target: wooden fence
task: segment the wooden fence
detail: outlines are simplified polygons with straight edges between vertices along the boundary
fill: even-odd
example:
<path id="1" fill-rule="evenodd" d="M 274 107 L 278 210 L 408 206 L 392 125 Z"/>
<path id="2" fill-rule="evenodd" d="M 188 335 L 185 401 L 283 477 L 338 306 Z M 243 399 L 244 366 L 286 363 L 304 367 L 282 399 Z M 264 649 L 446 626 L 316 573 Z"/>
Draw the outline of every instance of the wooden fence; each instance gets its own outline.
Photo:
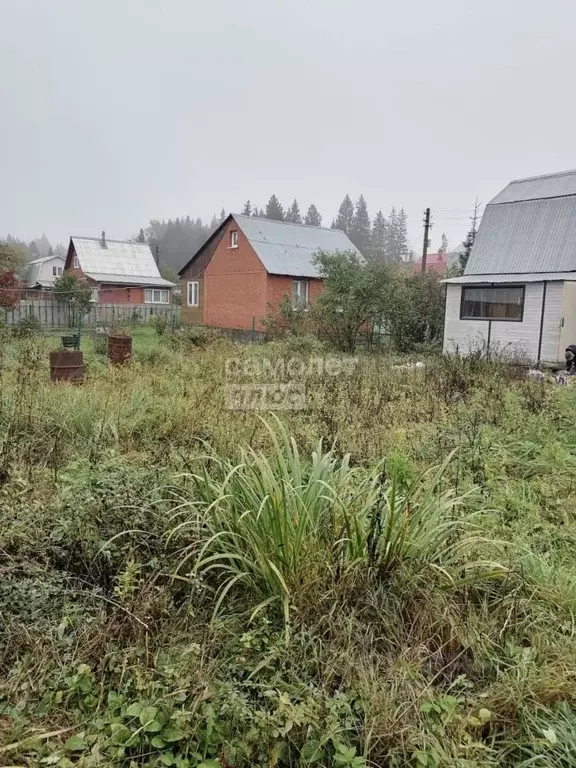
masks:
<path id="1" fill-rule="evenodd" d="M 94 304 L 87 312 L 82 314 L 81 327 L 104 327 L 115 324 L 130 325 L 139 325 L 148 323 L 152 317 L 164 317 L 169 325 L 174 328 L 180 325 L 180 308 L 174 305 L 130 304 Z M 7 325 L 16 325 L 27 318 L 34 317 L 42 327 L 53 328 L 63 328 L 74 327 L 78 325 L 78 316 L 69 305 L 60 304 L 53 300 L 27 300 L 20 301 L 16 308 L 5 312 L 6 317 L 2 318 L 2 310 L 0 310 L 0 320 L 4 320 Z"/>

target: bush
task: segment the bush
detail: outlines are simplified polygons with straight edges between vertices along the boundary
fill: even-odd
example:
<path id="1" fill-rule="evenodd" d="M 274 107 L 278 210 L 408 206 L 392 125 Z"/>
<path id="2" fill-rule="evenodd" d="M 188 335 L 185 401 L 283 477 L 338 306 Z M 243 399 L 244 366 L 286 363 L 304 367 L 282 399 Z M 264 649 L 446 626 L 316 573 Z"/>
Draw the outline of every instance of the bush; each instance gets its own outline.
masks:
<path id="1" fill-rule="evenodd" d="M 164 315 L 153 315 L 149 320 L 149 324 L 156 332 L 160 336 L 164 335 L 168 324 L 167 319 Z"/>
<path id="2" fill-rule="evenodd" d="M 30 338 L 39 332 L 41 328 L 40 322 L 36 316 L 32 314 L 28 314 L 23 317 L 21 317 L 12 330 L 13 336 L 17 338 Z"/>
<path id="3" fill-rule="evenodd" d="M 220 340 L 222 336 L 221 332 L 216 329 L 199 326 L 187 326 L 176 331 L 169 337 L 169 343 L 172 349 L 177 350 L 185 350 L 195 348 L 201 348 Z"/>

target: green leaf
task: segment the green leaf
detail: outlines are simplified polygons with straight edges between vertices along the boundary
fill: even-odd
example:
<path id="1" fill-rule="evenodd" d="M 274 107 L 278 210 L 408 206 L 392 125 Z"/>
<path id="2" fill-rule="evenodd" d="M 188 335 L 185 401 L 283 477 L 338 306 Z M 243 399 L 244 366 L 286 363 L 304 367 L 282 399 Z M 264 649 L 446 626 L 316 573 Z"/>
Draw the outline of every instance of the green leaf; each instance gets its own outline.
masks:
<path id="1" fill-rule="evenodd" d="M 188 735 L 179 728 L 175 726 L 168 726 L 162 730 L 161 737 L 167 742 L 175 742 L 184 738 Z"/>
<path id="2" fill-rule="evenodd" d="M 157 713 L 157 709 L 154 707 L 144 707 L 141 711 L 139 715 L 139 719 L 142 726 L 146 726 L 147 724 L 152 722 L 156 717 Z"/>
<path id="3" fill-rule="evenodd" d="M 156 748 L 161 749 L 167 744 L 161 736 L 154 736 L 151 740 L 151 745 Z"/>
<path id="4" fill-rule="evenodd" d="M 307 762 L 317 762 L 323 758 L 323 750 L 319 740 L 317 739 L 309 739 L 303 746 L 301 750 L 301 759 Z"/>
<path id="5" fill-rule="evenodd" d="M 162 730 L 163 726 L 162 723 L 157 720 L 153 720 L 147 723 L 143 728 L 144 732 L 149 733 L 157 733 Z"/>
<path id="6" fill-rule="evenodd" d="M 129 717 L 139 717 L 143 709 L 142 705 L 136 701 L 128 707 L 125 714 Z"/>
<path id="7" fill-rule="evenodd" d="M 111 744 L 115 746 L 121 746 L 125 744 L 132 736 L 132 732 L 124 725 L 120 723 L 113 723 L 110 728 L 111 730 Z"/>
<path id="8" fill-rule="evenodd" d="M 218 760 L 214 760 L 210 759 L 202 762 L 197 768 L 222 768 L 221 764 Z"/>
<path id="9" fill-rule="evenodd" d="M 68 738 L 63 747 L 68 751 L 81 751 L 87 748 L 87 744 L 82 735 L 78 734 L 72 736 Z"/>
<path id="10" fill-rule="evenodd" d="M 176 760 L 171 752 L 167 752 L 169 753 L 164 753 L 160 758 L 160 763 L 161 761 L 162 765 L 168 766 L 172 766 L 176 764 Z"/>

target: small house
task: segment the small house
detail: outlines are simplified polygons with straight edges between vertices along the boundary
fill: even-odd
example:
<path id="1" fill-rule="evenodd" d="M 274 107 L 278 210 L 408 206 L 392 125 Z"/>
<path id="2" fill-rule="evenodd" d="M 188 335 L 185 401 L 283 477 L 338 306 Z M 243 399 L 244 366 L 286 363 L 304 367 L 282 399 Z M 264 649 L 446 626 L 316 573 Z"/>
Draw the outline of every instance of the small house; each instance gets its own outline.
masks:
<path id="1" fill-rule="evenodd" d="M 166 305 L 171 303 L 171 296 L 174 284 L 162 278 L 150 247 L 147 243 L 129 242 L 107 239 L 104 231 L 100 238 L 91 238 L 71 237 L 64 270 L 88 281 L 92 288 L 94 301 L 103 304 L 149 304 Z"/>
<path id="2" fill-rule="evenodd" d="M 57 278 L 62 276 L 65 264 L 65 260 L 61 256 L 52 254 L 47 256 L 35 259 L 29 262 L 27 267 L 26 278 L 27 289 L 40 292 L 45 291 L 51 291 Z"/>
<path id="3" fill-rule="evenodd" d="M 441 252 L 436 253 L 427 254 L 426 265 L 426 270 L 437 274 L 442 277 L 444 277 L 446 273 L 448 262 L 448 254 Z M 414 264 L 413 271 L 414 275 L 421 273 L 423 264 L 422 257 Z"/>
<path id="4" fill-rule="evenodd" d="M 576 342 L 576 170 L 513 181 L 487 205 L 463 275 L 446 280 L 446 313 L 444 337 L 444 351 L 465 354 L 475 349 L 512 354 L 533 362 L 555 362 L 563 359 L 566 346 Z"/>
<path id="5" fill-rule="evenodd" d="M 331 252 L 351 252 L 363 258 L 345 233 L 339 230 L 297 224 L 269 219 L 231 214 L 216 229 L 198 251 L 179 272 L 182 289 L 182 318 L 184 322 L 237 330 L 263 330 L 262 320 L 268 315 L 270 307 L 277 306 L 286 294 L 300 305 L 305 305 L 321 292 L 322 281 L 313 257 L 320 251 Z"/>

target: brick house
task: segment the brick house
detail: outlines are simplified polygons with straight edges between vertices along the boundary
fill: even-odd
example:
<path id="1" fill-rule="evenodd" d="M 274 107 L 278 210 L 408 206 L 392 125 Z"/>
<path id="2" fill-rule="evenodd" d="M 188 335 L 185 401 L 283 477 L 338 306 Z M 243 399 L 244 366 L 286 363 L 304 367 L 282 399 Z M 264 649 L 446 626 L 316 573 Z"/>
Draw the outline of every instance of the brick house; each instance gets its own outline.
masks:
<path id="1" fill-rule="evenodd" d="M 427 254 L 426 267 L 427 271 L 431 271 L 436 273 L 443 277 L 445 276 L 448 265 L 448 254 L 440 252 L 434 253 Z M 413 266 L 413 274 L 416 275 L 422 271 L 422 256 Z"/>
<path id="2" fill-rule="evenodd" d="M 103 304 L 148 304 L 165 305 L 171 303 L 174 284 L 162 278 L 149 246 L 145 243 L 126 242 L 107 239 L 103 231 L 101 238 L 71 238 L 64 269 L 65 273 L 71 273 L 87 281 L 92 287 L 94 301 Z"/>
<path id="3" fill-rule="evenodd" d="M 231 214 L 225 219 L 184 267 L 179 272 L 182 290 L 182 319 L 184 323 L 242 330 L 263 330 L 262 320 L 268 314 L 270 305 L 277 306 L 285 294 L 302 304 L 312 301 L 322 289 L 322 282 L 312 258 L 317 251 L 336 252 L 352 252 L 361 257 L 359 252 L 343 231 L 296 224 L 268 219 Z"/>

